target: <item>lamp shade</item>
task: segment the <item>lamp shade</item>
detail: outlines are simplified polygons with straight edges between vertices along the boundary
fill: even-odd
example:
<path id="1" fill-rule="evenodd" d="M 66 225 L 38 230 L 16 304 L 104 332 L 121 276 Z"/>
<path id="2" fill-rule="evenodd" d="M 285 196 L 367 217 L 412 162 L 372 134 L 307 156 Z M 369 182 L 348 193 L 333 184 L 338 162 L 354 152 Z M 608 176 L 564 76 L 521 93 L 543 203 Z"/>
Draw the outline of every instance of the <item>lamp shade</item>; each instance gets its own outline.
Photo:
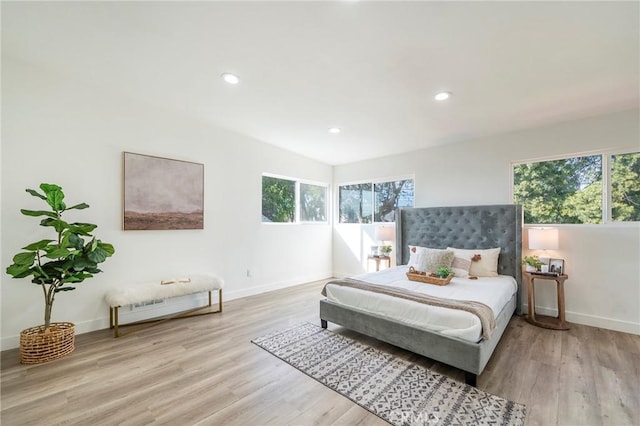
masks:
<path id="1" fill-rule="evenodd" d="M 392 241 L 394 238 L 394 228 L 390 226 L 380 226 L 376 228 L 375 233 L 375 239 L 378 241 Z"/>
<path id="2" fill-rule="evenodd" d="M 558 228 L 528 228 L 528 248 L 530 249 L 551 250 L 555 250 L 559 248 Z"/>

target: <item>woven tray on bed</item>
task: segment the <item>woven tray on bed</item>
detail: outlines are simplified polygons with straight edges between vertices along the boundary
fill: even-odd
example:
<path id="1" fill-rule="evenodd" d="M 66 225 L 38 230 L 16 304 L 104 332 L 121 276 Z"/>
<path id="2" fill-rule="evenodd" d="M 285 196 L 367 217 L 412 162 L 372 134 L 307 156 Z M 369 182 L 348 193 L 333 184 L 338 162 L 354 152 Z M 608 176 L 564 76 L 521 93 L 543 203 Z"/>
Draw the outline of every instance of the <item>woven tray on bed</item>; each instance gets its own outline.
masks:
<path id="1" fill-rule="evenodd" d="M 449 274 L 446 278 L 440 278 L 433 273 L 427 274 L 424 272 L 417 271 L 414 267 L 411 266 L 406 274 L 409 280 L 419 282 L 437 285 L 444 286 L 449 284 L 454 275 L 453 273 Z"/>

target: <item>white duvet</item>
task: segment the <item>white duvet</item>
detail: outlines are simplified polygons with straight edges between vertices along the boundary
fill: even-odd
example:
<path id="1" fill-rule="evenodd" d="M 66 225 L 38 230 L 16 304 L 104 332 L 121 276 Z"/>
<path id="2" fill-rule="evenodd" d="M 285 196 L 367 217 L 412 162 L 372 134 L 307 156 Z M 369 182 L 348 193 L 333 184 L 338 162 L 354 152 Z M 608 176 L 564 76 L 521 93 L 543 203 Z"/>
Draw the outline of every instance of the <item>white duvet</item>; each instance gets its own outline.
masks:
<path id="1" fill-rule="evenodd" d="M 475 343 L 481 339 L 482 332 L 479 318 L 469 312 L 427 305 L 386 295 L 330 284 L 326 288 L 327 300 L 362 311 L 393 319 L 425 330 L 436 331 L 448 336 L 452 336 Z M 453 278 L 448 286 L 440 286 L 411 281 L 406 278 L 407 266 L 400 266 L 377 272 L 352 277 L 370 283 L 394 286 L 438 297 L 459 300 L 472 300 L 481 302 L 490 307 L 496 317 L 517 291 L 517 283 L 513 277 L 501 275 L 497 277 L 483 277 L 473 280 L 466 278 Z"/>

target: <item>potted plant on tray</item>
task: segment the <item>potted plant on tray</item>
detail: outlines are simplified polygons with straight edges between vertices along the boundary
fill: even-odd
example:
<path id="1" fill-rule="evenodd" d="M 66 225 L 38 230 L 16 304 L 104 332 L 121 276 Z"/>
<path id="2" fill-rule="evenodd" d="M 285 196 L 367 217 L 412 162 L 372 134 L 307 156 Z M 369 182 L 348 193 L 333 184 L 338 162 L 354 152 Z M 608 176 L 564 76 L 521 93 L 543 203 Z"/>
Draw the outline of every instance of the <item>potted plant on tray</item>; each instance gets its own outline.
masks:
<path id="1" fill-rule="evenodd" d="M 533 255 L 535 256 L 525 256 L 522 261 L 522 263 L 525 267 L 526 272 L 534 272 L 540 269 L 540 267 L 544 264 L 538 257 L 538 256 Z"/>
<path id="2" fill-rule="evenodd" d="M 67 207 L 64 201 L 64 194 L 60 186 L 44 183 L 39 186 L 43 193 L 30 189 L 25 190 L 30 194 L 45 201 L 51 210 L 31 210 L 21 209 L 21 213 L 27 216 L 44 217 L 40 222 L 40 226 L 53 228 L 56 235 L 56 239 L 45 239 L 29 244 L 13 257 L 13 263 L 5 271 L 14 278 L 32 277 L 31 282 L 41 287 L 44 294 L 44 324 L 23 330 L 20 336 L 20 363 L 29 364 L 50 361 L 71 353 L 74 349 L 75 325 L 67 322 L 51 323 L 51 313 L 56 294 L 76 289 L 74 285 L 102 271 L 96 266 L 114 254 L 114 247 L 97 239 L 90 234 L 98 226 L 90 223 L 67 223 L 62 218 L 62 214 L 69 210 L 81 210 L 90 207 L 86 202 Z"/>

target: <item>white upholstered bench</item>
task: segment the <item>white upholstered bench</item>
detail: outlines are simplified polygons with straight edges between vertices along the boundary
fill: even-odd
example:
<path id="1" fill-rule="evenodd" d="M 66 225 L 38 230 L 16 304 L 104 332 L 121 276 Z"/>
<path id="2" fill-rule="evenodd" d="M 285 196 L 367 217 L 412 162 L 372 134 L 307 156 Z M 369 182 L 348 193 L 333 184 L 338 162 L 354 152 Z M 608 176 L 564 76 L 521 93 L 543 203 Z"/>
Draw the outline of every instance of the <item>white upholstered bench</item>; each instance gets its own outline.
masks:
<path id="1" fill-rule="evenodd" d="M 220 278 L 213 276 L 191 276 L 187 278 L 172 279 L 150 283 L 139 284 L 111 289 L 106 293 L 105 298 L 109 306 L 110 320 L 110 328 L 114 329 L 114 337 L 120 337 L 169 320 L 222 312 L 222 292 L 223 282 Z M 153 319 L 120 324 L 118 318 L 118 309 L 123 306 L 195 294 L 208 292 L 208 305 L 176 313 L 169 316 Z M 219 301 L 218 311 L 198 312 L 212 306 L 212 293 L 218 289 Z M 138 325 L 146 325 L 124 333 L 120 333 L 120 327 Z"/>

